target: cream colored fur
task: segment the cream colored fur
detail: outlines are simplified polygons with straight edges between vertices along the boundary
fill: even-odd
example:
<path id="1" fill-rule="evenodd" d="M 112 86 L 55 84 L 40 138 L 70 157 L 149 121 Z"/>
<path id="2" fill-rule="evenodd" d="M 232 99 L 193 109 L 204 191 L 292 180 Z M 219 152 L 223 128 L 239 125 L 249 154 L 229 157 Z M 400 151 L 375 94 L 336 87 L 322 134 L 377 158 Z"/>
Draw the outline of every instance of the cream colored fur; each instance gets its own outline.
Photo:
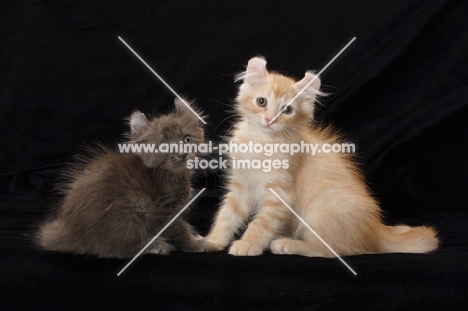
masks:
<path id="1" fill-rule="evenodd" d="M 362 176 L 350 155 L 341 153 L 318 153 L 314 156 L 303 153 L 292 155 L 277 152 L 270 157 L 257 153 L 230 153 L 231 159 L 287 160 L 290 165 L 287 169 L 278 169 L 267 172 L 257 169 L 232 169 L 228 180 L 227 193 L 211 230 L 205 240 L 206 251 L 214 251 L 226 248 L 238 232 L 247 225 L 241 239 L 233 242 L 229 250 L 230 255 L 260 255 L 267 249 L 276 254 L 292 254 L 327 257 L 335 256 L 273 195 L 269 188 L 274 190 L 322 237 L 340 256 L 371 253 L 404 252 L 428 252 L 436 249 L 438 245 L 435 230 L 429 227 L 387 226 L 382 223 L 380 208 L 369 192 Z M 300 82 L 273 72 L 268 72 L 264 58 L 255 57 L 249 61 L 246 72 L 237 77 L 244 82 L 240 87 L 236 107 L 241 119 L 235 126 L 230 139 L 237 144 L 252 142 L 261 144 L 274 143 L 340 143 L 341 139 L 332 128 L 311 127 L 316 96 L 320 94 L 320 82 L 318 78 L 291 104 L 292 112 L 288 114 L 283 113 L 273 124 L 267 124 L 293 97 L 316 76 L 309 71 Z M 263 98 L 266 102 L 265 108 L 258 105 L 258 98 Z"/>

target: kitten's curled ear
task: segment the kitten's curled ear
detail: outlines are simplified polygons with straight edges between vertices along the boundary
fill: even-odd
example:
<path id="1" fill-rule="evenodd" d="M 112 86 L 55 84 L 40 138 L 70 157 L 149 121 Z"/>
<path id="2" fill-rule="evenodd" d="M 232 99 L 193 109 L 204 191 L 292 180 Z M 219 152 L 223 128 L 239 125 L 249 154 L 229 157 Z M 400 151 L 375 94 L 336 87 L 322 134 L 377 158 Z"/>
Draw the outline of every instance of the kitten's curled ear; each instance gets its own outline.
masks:
<path id="1" fill-rule="evenodd" d="M 253 85 L 257 85 L 266 83 L 268 79 L 269 75 L 266 66 L 267 63 L 264 57 L 254 57 L 248 61 L 246 71 L 236 76 L 235 82 L 242 80 L 246 83 Z"/>
<path id="2" fill-rule="evenodd" d="M 189 101 L 185 99 L 184 98 L 185 103 L 180 99 L 177 96 L 174 100 L 175 108 L 175 113 L 181 116 L 192 114 L 191 110 L 190 112 L 189 106 L 191 108 L 193 109 L 191 106 Z M 189 107 L 188 107 L 187 107 L 188 104 Z"/>
<path id="3" fill-rule="evenodd" d="M 320 88 L 321 82 L 318 76 L 311 71 L 307 71 L 303 79 L 295 83 L 295 88 L 299 91 L 306 87 L 307 85 L 307 87 L 302 94 L 306 97 L 308 98 L 315 99 L 317 95 L 324 95 L 322 94 L 324 93 L 320 92 Z"/>
<path id="4" fill-rule="evenodd" d="M 188 100 L 184 99 L 185 103 L 187 103 L 187 105 L 182 102 L 182 100 L 177 97 L 174 99 L 175 109 L 175 113 L 180 115 L 183 116 L 187 116 L 194 120 L 196 119 L 199 121 L 199 125 L 203 126 L 204 124 L 198 118 L 190 109 L 191 108 L 196 114 L 202 118 L 204 118 L 204 113 L 192 103 Z M 186 106 L 188 105 L 189 107 Z"/>
<path id="5" fill-rule="evenodd" d="M 141 113 L 140 111 L 137 111 L 133 112 L 130 118 L 131 138 L 136 138 L 140 136 L 146 132 L 150 127 L 151 125 L 149 121 L 147 119 L 144 113 Z"/>
<path id="6" fill-rule="evenodd" d="M 188 109 L 188 108 L 184 103 L 184 102 L 177 97 L 176 97 L 174 101 L 175 106 L 177 113 L 184 113 L 186 109 L 187 111 Z M 190 104 L 186 101 L 189 106 Z"/>

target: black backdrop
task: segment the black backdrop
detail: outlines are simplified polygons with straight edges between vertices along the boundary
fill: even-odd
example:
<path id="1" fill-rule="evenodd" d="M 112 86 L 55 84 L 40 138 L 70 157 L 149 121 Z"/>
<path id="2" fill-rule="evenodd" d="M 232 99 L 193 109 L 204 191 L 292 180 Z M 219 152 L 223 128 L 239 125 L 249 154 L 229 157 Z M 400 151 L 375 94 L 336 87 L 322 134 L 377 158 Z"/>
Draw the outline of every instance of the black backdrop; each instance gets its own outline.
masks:
<path id="1" fill-rule="evenodd" d="M 467 109 L 468 85 L 468 26 L 466 1 L 321 1 L 155 1 L 11 1 L 3 6 L 0 21 L 2 29 L 0 86 L 1 250 L 1 303 L 10 308 L 33 307 L 45 308 L 114 307 L 247 307 L 258 308 L 359 306 L 364 307 L 460 307 L 468 298 L 468 268 L 465 262 L 468 251 L 467 183 L 468 179 Z M 358 147 L 358 155 L 370 187 L 381 202 L 389 223 L 434 224 L 440 232 L 441 250 L 429 255 L 397 254 L 346 258 L 359 274 L 354 278 L 337 260 L 266 255 L 256 258 L 233 258 L 222 252 L 211 254 L 176 254 L 169 256 L 144 256 L 119 279 L 115 275 L 126 261 L 100 260 L 91 257 L 41 253 L 33 248 L 29 240 L 32 227 L 50 210 L 50 190 L 59 171 L 86 142 L 100 141 L 112 146 L 119 142 L 126 127 L 123 121 L 135 108 L 147 113 L 165 112 L 172 108 L 173 94 L 117 39 L 122 37 L 179 93 L 195 100 L 210 117 L 206 132 L 215 141 L 231 126 L 230 111 L 236 90 L 232 75 L 242 70 L 250 56 L 265 55 L 270 69 L 300 77 L 309 69 L 320 70 L 353 36 L 358 39 L 321 75 L 324 90 L 331 93 L 317 110 L 316 119 L 342 129 Z M 214 173 L 197 179 L 196 186 L 209 188 L 191 212 L 191 221 L 205 234 L 218 202 L 221 183 Z"/>

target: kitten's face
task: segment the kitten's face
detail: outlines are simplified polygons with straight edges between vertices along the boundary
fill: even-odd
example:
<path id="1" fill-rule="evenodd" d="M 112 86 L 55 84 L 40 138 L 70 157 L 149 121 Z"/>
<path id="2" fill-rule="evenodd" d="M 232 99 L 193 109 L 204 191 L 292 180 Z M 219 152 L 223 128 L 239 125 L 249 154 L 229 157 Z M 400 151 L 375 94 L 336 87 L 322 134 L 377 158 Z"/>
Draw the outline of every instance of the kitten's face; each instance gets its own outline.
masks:
<path id="1" fill-rule="evenodd" d="M 257 130 L 273 135 L 280 135 L 287 137 L 298 131 L 300 127 L 305 127 L 309 125 L 313 117 L 314 104 L 317 93 L 319 94 L 320 81 L 317 77 L 278 117 L 278 113 L 316 76 L 309 72 L 305 76 L 301 81 L 297 82 L 290 78 L 276 73 L 269 73 L 266 68 L 266 61 L 262 58 L 255 57 L 249 61 L 246 72 L 239 76 L 243 79 L 243 83 L 240 87 L 239 93 L 237 98 L 238 106 L 237 108 L 246 121 Z"/>
<path id="2" fill-rule="evenodd" d="M 186 160 L 195 158 L 196 154 L 194 149 L 180 150 L 184 144 L 200 144 L 204 142 L 204 132 L 199 120 L 180 100 L 176 99 L 175 102 L 176 108 L 172 113 L 158 117 L 148 121 L 142 112 L 136 112 L 132 114 L 130 123 L 131 125 L 131 139 L 132 143 L 148 144 L 155 144 L 155 149 L 163 145 L 168 146 L 176 143 L 179 148 L 178 152 L 158 152 L 139 154 L 145 165 L 150 168 L 159 167 L 177 171 L 186 169 Z"/>

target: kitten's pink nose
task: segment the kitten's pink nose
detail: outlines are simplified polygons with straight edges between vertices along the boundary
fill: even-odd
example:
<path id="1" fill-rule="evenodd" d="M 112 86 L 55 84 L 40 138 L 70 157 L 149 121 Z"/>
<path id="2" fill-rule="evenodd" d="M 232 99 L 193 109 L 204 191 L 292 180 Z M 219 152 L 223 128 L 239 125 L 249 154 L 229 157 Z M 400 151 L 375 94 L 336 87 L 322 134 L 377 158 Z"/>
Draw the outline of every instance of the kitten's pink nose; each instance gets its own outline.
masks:
<path id="1" fill-rule="evenodd" d="M 276 122 L 276 119 L 273 120 L 267 117 L 265 117 L 265 119 L 267 126 L 270 126 Z"/>

